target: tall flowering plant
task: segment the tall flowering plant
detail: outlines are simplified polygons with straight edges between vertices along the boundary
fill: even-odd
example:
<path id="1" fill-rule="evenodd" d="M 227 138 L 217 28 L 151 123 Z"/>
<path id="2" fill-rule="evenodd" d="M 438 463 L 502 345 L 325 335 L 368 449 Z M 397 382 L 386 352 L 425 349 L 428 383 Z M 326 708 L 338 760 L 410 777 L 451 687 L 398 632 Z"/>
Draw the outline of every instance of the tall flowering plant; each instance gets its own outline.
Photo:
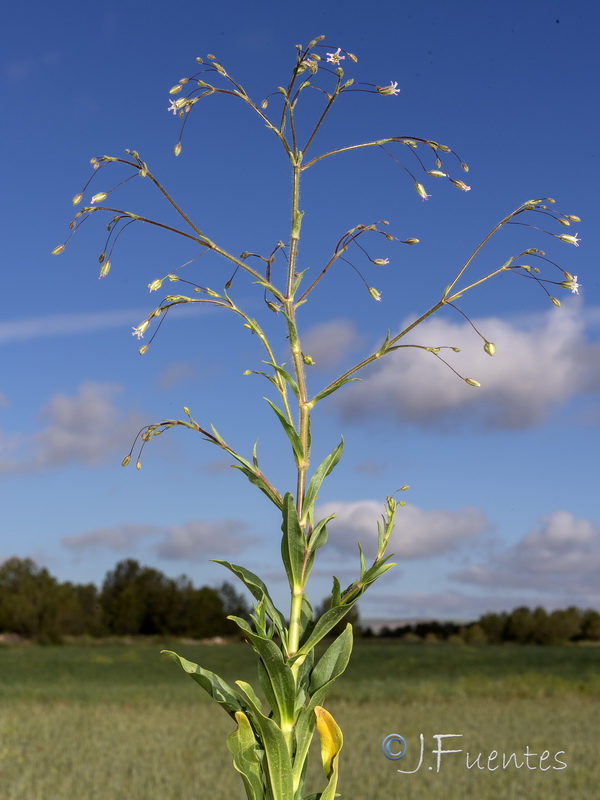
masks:
<path id="1" fill-rule="evenodd" d="M 345 67 L 358 61 L 351 52 L 325 45 L 321 35 L 306 47 L 298 45 L 289 81 L 258 104 L 213 55 L 197 59 L 199 71 L 171 87 L 169 110 L 179 119 L 182 135 L 198 103 L 216 93 L 244 102 L 285 153 L 291 175 L 290 228 L 286 241 L 279 241 L 268 255 L 232 253 L 179 205 L 137 152 L 128 149 L 123 157 L 104 156 L 92 159 L 93 175 L 73 201 L 79 207 L 95 176 L 117 167 L 127 175 L 111 188 L 96 192 L 72 219 L 70 238 L 86 219 L 103 212 L 111 216 L 107 241 L 99 257 L 101 278 L 108 276 L 116 243 L 129 224 L 143 222 L 184 238 L 197 250 L 196 257 L 211 252 L 250 277 L 265 298 L 264 315 L 277 314 L 282 339 L 275 348 L 265 332 L 265 322 L 253 317 L 237 303 L 228 280 L 216 291 L 174 271 L 149 283 L 150 292 L 161 291 L 165 285 L 184 286 L 188 294 L 169 293 L 132 332 L 140 340 L 158 322 L 153 337 L 171 309 L 186 304 L 205 304 L 231 313 L 256 336 L 264 351 L 264 369 L 249 370 L 269 381 L 275 400 L 268 399 L 275 423 L 287 439 L 295 473 L 294 485 L 283 488 L 261 470 L 256 449 L 248 456 L 236 451 L 214 427 L 199 423 L 185 407 L 182 419 L 166 419 L 143 428 L 122 466 L 134 460 L 139 469 L 142 449 L 152 438 L 175 426 L 184 426 L 227 453 L 241 473 L 276 507 L 281 517 L 281 558 L 291 592 L 288 615 L 277 608 L 262 578 L 240 565 L 218 561 L 241 581 L 254 598 L 252 621 L 231 617 L 258 656 L 258 690 L 242 680 L 230 685 L 216 674 L 170 651 L 165 651 L 237 724 L 227 743 L 249 800 L 333 800 L 336 790 L 343 734 L 324 704 L 326 694 L 350 661 L 353 640 L 351 624 L 316 657 L 315 649 L 345 617 L 367 588 L 394 566 L 387 551 L 397 511 L 404 503 L 388 495 L 377 528 L 379 541 L 374 559 L 369 564 L 359 543 L 358 577 L 344 589 L 334 576 L 329 608 L 316 619 L 306 589 L 319 548 L 326 546 L 331 515 L 320 519 L 314 507 L 324 482 L 342 457 L 342 441 L 316 467 L 311 464 L 311 419 L 320 403 L 359 376 L 366 366 L 405 347 L 418 348 L 443 361 L 440 346 L 405 342 L 406 336 L 439 310 L 449 306 L 467 317 L 457 304 L 461 297 L 495 276 L 510 273 L 527 277 L 539 285 L 557 307 L 560 303 L 548 287 L 579 292 L 578 279 L 547 258 L 542 250 L 532 247 L 512 256 L 481 278 L 469 280 L 469 266 L 492 237 L 509 224 L 527 225 L 564 243 L 579 246 L 579 235 L 542 229 L 532 221 L 555 222 L 563 230 L 580 219 L 555 211 L 552 198 L 528 200 L 499 222 L 475 249 L 428 309 L 398 333 L 385 333 L 377 349 L 313 394 L 306 381 L 313 359 L 303 350 L 298 311 L 338 261 L 353 264 L 373 301 L 381 301 L 381 292 L 367 281 L 349 257 L 353 251 L 377 266 L 387 265 L 389 259 L 371 255 L 370 240 L 415 246 L 419 239 L 395 237 L 386 220 L 357 225 L 346 231 L 315 273 L 304 266 L 299 253 L 303 215 L 300 205 L 300 187 L 305 172 L 317 170 L 324 159 L 374 148 L 384 151 L 406 172 L 416 193 L 425 201 L 429 197 L 422 179 L 447 179 L 461 192 L 471 188 L 451 171 L 453 163 L 461 175 L 469 169 L 450 147 L 419 136 L 392 136 L 321 152 L 314 140 L 341 95 L 359 91 L 381 96 L 387 102 L 400 93 L 397 82 L 379 86 L 345 78 Z M 177 213 L 179 225 L 172 225 L 114 206 L 110 197 L 125 181 L 140 176 L 154 186 Z M 306 784 L 309 748 L 316 731 L 320 741 L 325 788 L 308 794 Z M 317 91 L 323 99 L 320 113 L 307 129 L 298 123 L 305 91 Z M 493 356 L 497 347 L 472 325 L 488 355 Z M 470 387 L 480 386 L 476 379 L 455 374 Z M 541 277 L 543 267 L 554 269 L 557 279 Z M 284 262 L 284 278 L 272 268 L 276 260 Z M 284 341 L 289 360 L 277 359 Z M 182 152 L 181 134 L 174 150 L 176 157 Z M 140 347 L 140 354 L 147 352 L 151 339 Z M 64 250 L 67 241 L 52 252 Z"/>

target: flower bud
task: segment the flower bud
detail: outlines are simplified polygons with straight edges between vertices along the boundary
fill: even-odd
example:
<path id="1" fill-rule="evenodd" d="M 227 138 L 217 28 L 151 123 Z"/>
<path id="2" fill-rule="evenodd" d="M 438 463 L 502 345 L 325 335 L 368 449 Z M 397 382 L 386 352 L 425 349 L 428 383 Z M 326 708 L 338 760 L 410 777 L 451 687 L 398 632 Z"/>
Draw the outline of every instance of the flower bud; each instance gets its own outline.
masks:
<path id="1" fill-rule="evenodd" d="M 110 260 L 106 260 L 102 265 L 99 275 L 99 279 L 101 279 L 105 278 L 108 274 L 110 270 L 111 266 L 111 264 Z"/>
<path id="2" fill-rule="evenodd" d="M 494 343 L 487 341 L 486 341 L 484 345 L 484 350 L 488 355 L 492 356 L 494 355 L 496 351 L 496 347 Z"/>
<path id="3" fill-rule="evenodd" d="M 123 460 L 121 465 L 124 467 L 128 466 L 131 461 L 131 455 L 127 455 Z"/>
<path id="4" fill-rule="evenodd" d="M 572 222 L 580 222 L 581 220 L 578 216 L 574 215 L 565 215 L 567 219 L 571 221 Z"/>
<path id="5" fill-rule="evenodd" d="M 63 252 L 65 248 L 65 244 L 61 244 L 53 249 L 51 252 L 52 255 L 57 255 Z"/>
<path id="6" fill-rule="evenodd" d="M 463 191 L 470 191 L 471 187 L 465 184 L 463 181 L 459 180 L 454 180 L 454 179 L 451 181 L 456 188 L 458 188 Z"/>
<path id="7" fill-rule="evenodd" d="M 181 152 L 182 148 L 181 142 L 179 142 L 175 145 L 174 150 L 174 152 L 175 156 L 179 156 Z"/>
<path id="8" fill-rule="evenodd" d="M 136 462 L 136 469 L 139 470 L 140 470 L 142 465 L 141 466 L 141 461 L 138 459 Z"/>
<path id="9" fill-rule="evenodd" d="M 310 366 L 315 364 L 314 359 L 309 355 L 303 353 L 302 356 L 304 364 L 308 365 Z"/>
<path id="10" fill-rule="evenodd" d="M 408 238 L 407 240 L 403 240 L 403 243 L 410 245 L 414 245 L 418 243 L 419 243 L 420 240 L 417 238 Z"/>
<path id="11" fill-rule="evenodd" d="M 372 287 L 368 287 L 368 290 L 371 296 L 377 301 L 381 301 L 381 292 L 379 292 L 376 288 Z"/>
<path id="12" fill-rule="evenodd" d="M 104 192 L 100 192 L 93 196 L 90 202 L 91 202 L 92 206 L 95 203 L 104 201 L 107 197 L 108 193 Z"/>
<path id="13" fill-rule="evenodd" d="M 149 345 L 147 344 L 143 346 L 138 351 L 140 355 L 144 355 L 147 352 Z"/>
<path id="14" fill-rule="evenodd" d="M 83 197 L 83 196 L 80 192 L 73 197 L 72 201 L 72 205 L 74 206 L 78 205 L 81 201 Z"/>
<path id="15" fill-rule="evenodd" d="M 464 378 L 465 382 L 469 385 L 475 387 L 479 387 L 482 385 L 477 381 L 476 380 L 469 378 Z"/>
<path id="16" fill-rule="evenodd" d="M 182 86 L 179 84 L 174 85 L 169 91 L 169 94 L 173 95 L 178 93 L 182 90 Z"/>
<path id="17" fill-rule="evenodd" d="M 162 284 L 162 280 L 161 279 L 157 279 L 148 285 L 149 291 L 156 291 L 161 288 Z"/>
<path id="18" fill-rule="evenodd" d="M 415 189 L 420 196 L 421 196 L 423 200 L 426 200 L 431 196 L 426 193 L 425 187 L 419 182 L 415 182 Z"/>
<path id="19" fill-rule="evenodd" d="M 375 258 L 377 259 L 372 259 L 372 263 L 378 266 L 384 266 L 389 264 L 389 259 L 385 258 L 387 259 Z"/>
<path id="20" fill-rule="evenodd" d="M 400 487 L 398 491 L 406 491 L 411 487 L 408 485 L 402 485 L 404 486 Z"/>
<path id="21" fill-rule="evenodd" d="M 560 307 L 561 303 L 560 302 L 557 298 L 551 297 L 550 298 L 551 301 L 555 306 Z"/>
<path id="22" fill-rule="evenodd" d="M 432 176 L 435 177 L 447 177 L 447 173 L 437 169 L 433 169 L 435 170 L 428 170 L 427 173 Z"/>

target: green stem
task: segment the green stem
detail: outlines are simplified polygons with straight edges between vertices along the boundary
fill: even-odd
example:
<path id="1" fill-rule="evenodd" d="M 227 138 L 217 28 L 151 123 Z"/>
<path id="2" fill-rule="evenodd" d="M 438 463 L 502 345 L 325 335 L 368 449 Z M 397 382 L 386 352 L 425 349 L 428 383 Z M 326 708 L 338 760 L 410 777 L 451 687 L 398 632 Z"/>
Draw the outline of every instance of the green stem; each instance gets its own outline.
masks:
<path id="1" fill-rule="evenodd" d="M 291 232 L 286 297 L 284 305 L 288 328 L 289 342 L 298 390 L 298 432 L 302 446 L 303 457 L 297 464 L 296 509 L 301 520 L 306 484 L 306 476 L 309 464 L 310 407 L 307 400 L 307 391 L 304 365 L 296 321 L 296 305 L 294 295 L 294 283 L 302 218 L 299 207 L 300 191 L 300 159 L 297 155 L 293 162 L 291 225 Z M 288 650 L 291 655 L 298 650 L 300 639 L 300 622 L 304 591 L 304 586 L 294 585 L 290 587 L 292 594 L 291 600 Z"/>

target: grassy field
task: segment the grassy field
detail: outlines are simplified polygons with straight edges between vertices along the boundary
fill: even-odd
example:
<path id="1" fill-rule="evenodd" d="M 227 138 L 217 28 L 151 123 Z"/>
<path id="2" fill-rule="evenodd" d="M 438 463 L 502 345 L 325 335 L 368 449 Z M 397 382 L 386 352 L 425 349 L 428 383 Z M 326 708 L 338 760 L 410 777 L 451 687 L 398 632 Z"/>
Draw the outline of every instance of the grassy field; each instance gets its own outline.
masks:
<path id="1" fill-rule="evenodd" d="M 345 800 L 429 800 L 547 798 L 579 799 L 597 797 L 600 774 L 597 757 L 600 710 L 600 647 L 545 647 L 406 645 L 390 642 L 358 642 L 353 663 L 331 696 L 328 706 L 344 730 L 340 790 Z M 232 769 L 224 739 L 234 724 L 192 681 L 156 653 L 164 644 L 0 648 L 0 797 L 4 800 L 194 800 L 244 800 L 241 782 Z M 183 655 L 219 672 L 230 681 L 241 678 L 253 681 L 254 662 L 248 646 L 233 643 L 224 647 L 173 646 Z M 381 742 L 390 733 L 400 733 L 407 741 L 406 757 L 391 762 L 382 755 Z M 463 734 L 437 745 L 436 734 Z M 439 772 L 435 749 L 462 750 L 441 755 Z M 516 753 L 508 766 L 502 769 L 502 756 Z M 419 768 L 422 735 L 423 757 Z"/>

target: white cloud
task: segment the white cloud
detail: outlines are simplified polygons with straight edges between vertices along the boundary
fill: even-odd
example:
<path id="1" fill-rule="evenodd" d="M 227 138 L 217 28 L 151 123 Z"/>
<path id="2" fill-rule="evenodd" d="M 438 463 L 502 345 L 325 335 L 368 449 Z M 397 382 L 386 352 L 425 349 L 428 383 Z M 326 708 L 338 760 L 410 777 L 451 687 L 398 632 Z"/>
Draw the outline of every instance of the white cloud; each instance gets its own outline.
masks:
<path id="1" fill-rule="evenodd" d="M 398 508 L 395 528 L 390 541 L 390 551 L 399 559 L 432 557 L 456 548 L 461 544 L 472 540 L 490 529 L 490 523 L 478 509 L 469 507 L 458 511 L 446 510 L 436 510 L 426 511 L 410 505 Z M 329 525 L 331 546 L 339 551 L 356 553 L 357 541 L 361 541 L 366 553 L 375 553 L 377 545 L 377 521 L 382 518 L 383 504 L 373 500 L 346 502 L 331 502 L 318 506 L 317 513 L 319 519 L 335 512 L 336 518 Z"/>
<path id="2" fill-rule="evenodd" d="M 572 597 L 575 604 L 600 603 L 600 586 L 597 578 L 600 573 L 600 527 L 589 519 L 576 518 L 567 511 L 559 510 L 541 519 L 539 527 L 525 535 L 522 539 L 502 553 L 492 558 L 488 564 L 477 564 L 448 576 L 454 580 L 481 586 L 521 589 L 529 589 Z"/>
<path id="3" fill-rule="evenodd" d="M 473 425 L 490 429 L 525 429 L 544 422 L 552 412 L 578 393 L 598 391 L 600 384 L 598 345 L 586 344 L 584 337 L 585 320 L 579 303 L 574 303 L 538 316 L 512 323 L 495 318 L 473 320 L 485 337 L 497 345 L 497 354 L 490 358 L 483 350 L 483 343 L 467 322 L 437 318 L 423 323 L 405 344 L 411 343 L 426 346 L 457 346 L 462 350 L 457 354 L 449 350 L 441 350 L 440 355 L 465 378 L 472 378 L 482 383 L 480 388 L 471 387 L 455 375 L 432 354 L 419 349 L 409 348 L 394 352 L 378 363 L 364 382 L 354 383 L 336 395 L 334 401 L 347 420 L 382 416 L 406 423 L 442 429 L 463 425 Z"/>
<path id="4" fill-rule="evenodd" d="M 124 331 L 129 331 L 148 315 L 148 308 L 101 312 L 69 314 L 55 314 L 0 322 L 0 345 L 10 343 L 54 336 L 69 335 L 79 335 L 109 329 L 122 327 Z"/>
<path id="5" fill-rule="evenodd" d="M 256 538 L 243 535 L 247 525 L 239 520 L 225 520 L 221 521 L 192 521 L 184 524 L 171 527 L 165 533 L 162 541 L 156 546 L 155 551 L 160 558 L 167 560 L 205 561 L 207 557 L 216 553 L 231 555 L 237 554 L 256 541 Z"/>
<path id="6" fill-rule="evenodd" d="M 62 542 L 68 549 L 76 550 L 107 549 L 122 552 L 131 552 L 135 550 L 138 542 L 143 538 L 149 536 L 154 536 L 160 533 L 161 528 L 151 525 L 125 524 L 115 528 L 99 528 L 80 535 L 63 537 Z"/>
<path id="7" fill-rule="evenodd" d="M 235 555 L 257 541 L 256 537 L 248 536 L 246 523 L 240 520 L 231 519 L 219 521 L 193 520 L 180 525 L 166 527 L 138 524 L 125 524 L 112 528 L 100 528 L 75 536 L 62 537 L 62 545 L 74 551 L 96 550 L 101 549 L 129 553 L 136 551 L 142 539 L 154 540 L 151 545 L 155 555 L 164 560 L 204 561 L 209 557 Z"/>
<path id="8" fill-rule="evenodd" d="M 302 337 L 302 347 L 304 352 L 313 358 L 316 368 L 327 368 L 335 366 L 346 356 L 349 350 L 357 345 L 361 339 L 352 320 L 338 319 L 318 324 L 309 329 Z"/>
<path id="9" fill-rule="evenodd" d="M 37 432 L 28 436 L 15 436 L 10 440 L 0 441 L 0 473 L 23 473 L 65 466 L 76 463 L 88 466 L 98 466 L 106 462 L 109 457 L 124 449 L 144 423 L 140 415 L 133 413 L 125 415 L 116 407 L 115 399 L 121 391 L 121 387 L 114 384 L 86 382 L 79 387 L 75 395 L 59 393 L 52 396 L 40 414 L 41 421 L 47 423 Z"/>

